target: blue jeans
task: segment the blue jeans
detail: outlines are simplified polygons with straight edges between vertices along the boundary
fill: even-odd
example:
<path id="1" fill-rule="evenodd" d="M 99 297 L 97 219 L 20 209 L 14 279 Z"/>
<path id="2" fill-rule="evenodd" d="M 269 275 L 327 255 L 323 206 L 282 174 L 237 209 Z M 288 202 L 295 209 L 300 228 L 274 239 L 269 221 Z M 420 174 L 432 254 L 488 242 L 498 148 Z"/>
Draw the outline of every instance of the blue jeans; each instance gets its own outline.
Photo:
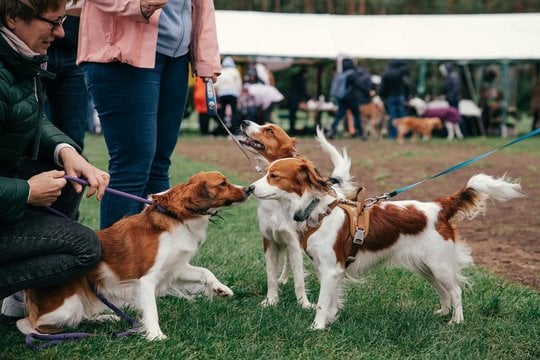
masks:
<path id="1" fill-rule="evenodd" d="M 384 99 L 384 104 L 389 117 L 388 129 L 389 131 L 389 137 L 393 139 L 397 137 L 397 129 L 393 126 L 392 121 L 394 119 L 403 117 L 407 115 L 405 107 L 405 98 L 402 94 L 398 96 L 391 96 Z"/>
<path id="2" fill-rule="evenodd" d="M 109 63 L 84 63 L 84 69 L 89 90 L 100 118 L 102 129 L 109 155 L 110 188 L 143 197 L 166 190 L 170 187 L 169 178 L 170 158 L 177 142 L 187 100 L 188 80 L 188 55 L 174 58 L 156 53 L 156 66 L 152 69 L 137 68 L 130 65 L 117 62 Z M 107 193 L 101 202 L 100 226 L 105 229 L 124 216 L 139 213 L 143 205 L 132 200 Z"/>
<path id="3" fill-rule="evenodd" d="M 361 137 L 363 134 L 361 123 L 361 119 L 359 109 L 359 105 L 357 102 L 353 101 L 342 100 L 338 100 L 338 110 L 334 120 L 331 125 L 332 133 L 336 134 L 338 124 L 342 118 L 346 115 L 346 110 L 350 109 L 353 116 L 356 136 Z"/>
<path id="4" fill-rule="evenodd" d="M 69 183 L 62 191 L 61 197 L 51 206 L 71 219 L 65 218 L 50 214 L 39 208 L 28 206 L 21 220 L 13 221 L 0 221 L 0 299 L 23 289 L 48 287 L 60 284 L 83 275 L 92 268 L 99 261 L 101 254 L 98 238 L 94 231 L 80 224 L 73 220 L 76 216 L 82 193 L 77 194 Z M 51 170 L 55 167 L 41 162 L 21 161 L 17 167 L 18 177 L 26 179 L 39 172 Z"/>
<path id="5" fill-rule="evenodd" d="M 54 48 L 48 51 L 48 69 L 58 76 L 53 80 L 44 78 L 42 80 L 47 96 L 47 100 L 45 110 L 47 117 L 61 130 L 83 148 L 85 132 L 87 127 L 87 120 L 89 97 L 84 78 L 84 73 L 81 67 L 76 66 L 76 49 L 70 49 Z"/>

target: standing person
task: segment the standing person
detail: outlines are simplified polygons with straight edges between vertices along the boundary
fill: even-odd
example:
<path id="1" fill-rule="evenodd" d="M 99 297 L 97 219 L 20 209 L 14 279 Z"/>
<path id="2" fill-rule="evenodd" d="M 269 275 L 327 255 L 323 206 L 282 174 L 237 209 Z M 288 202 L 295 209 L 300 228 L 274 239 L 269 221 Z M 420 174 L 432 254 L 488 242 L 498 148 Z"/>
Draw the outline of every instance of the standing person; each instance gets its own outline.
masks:
<path id="1" fill-rule="evenodd" d="M 395 60 L 391 60 L 382 76 L 379 93 L 384 103 L 387 112 L 389 116 L 388 124 L 389 134 L 390 138 L 395 139 L 397 135 L 397 129 L 392 125 L 392 120 L 398 118 L 403 117 L 407 115 L 405 105 L 406 100 L 408 96 L 409 90 L 408 70 L 406 65 L 403 61 Z"/>
<path id="2" fill-rule="evenodd" d="M 335 75 L 331 88 L 331 96 L 337 99 L 338 105 L 337 113 L 331 126 L 331 132 L 328 137 L 333 138 L 337 133 L 337 127 L 340 121 L 346 114 L 347 110 L 350 110 L 353 116 L 355 129 L 355 135 L 358 137 L 363 137 L 359 107 L 359 102 L 357 88 L 357 76 L 353 60 L 346 58 L 342 60 L 342 72 Z"/>
<path id="3" fill-rule="evenodd" d="M 82 275 L 96 264 L 101 256 L 98 238 L 94 231 L 74 221 L 82 194 L 82 186 L 66 182 L 64 175 L 84 177 L 90 184 L 87 196 L 97 195 L 98 200 L 102 198 L 109 179 L 108 174 L 91 165 L 80 155 L 81 149 L 74 141 L 64 134 L 43 116 L 44 93 L 41 82 L 44 77 L 51 78 L 55 75 L 44 69 L 47 49 L 53 40 L 64 36 L 65 0 L 0 0 L 0 106 L 2 113 L 0 122 L 0 298 L 8 297 L 2 302 L 2 313 L 9 316 L 24 316 L 24 310 L 20 290 L 50 286 L 65 282 Z M 65 218 L 46 212 L 48 206 L 65 214 Z"/>
<path id="4" fill-rule="evenodd" d="M 89 97 L 85 82 L 82 68 L 76 65 L 79 19 L 81 0 L 75 5 L 69 1 L 66 13 L 68 15 L 63 25 L 65 36 L 53 42 L 48 51 L 47 69 L 57 75 L 55 79 L 43 78 L 43 84 L 47 95 L 46 110 L 47 117 L 62 131 L 71 138 L 83 149 L 84 143 L 84 138 L 88 123 L 88 115 Z"/>
<path id="5" fill-rule="evenodd" d="M 214 3 L 208 0 L 168 0 L 110 1 L 86 0 L 82 9 L 79 39 L 78 62 L 83 63 L 90 93 L 98 112 L 109 155 L 109 167 L 112 188 L 142 197 L 170 188 L 169 179 L 170 157 L 176 145 L 187 100 L 189 68 L 190 59 L 193 74 L 208 81 L 215 81 L 221 70 L 220 58 L 217 40 Z M 124 216 L 138 213 L 143 205 L 131 200 L 106 194 L 101 204 L 101 228 L 106 228 Z"/>
<path id="6" fill-rule="evenodd" d="M 459 101 L 461 100 L 461 80 L 458 71 L 454 68 L 453 64 L 448 62 L 440 65 L 439 69 L 444 78 L 443 91 L 445 98 L 449 104 L 451 106 L 457 109 L 459 105 Z"/>
<path id="7" fill-rule="evenodd" d="M 222 72 L 216 83 L 216 91 L 220 107 L 218 111 L 221 119 L 227 123 L 230 123 L 230 129 L 233 134 L 237 132 L 240 126 L 238 110 L 238 98 L 240 97 L 242 90 L 242 78 L 238 70 L 234 61 L 231 57 L 225 57 L 222 62 Z M 218 129 L 221 129 L 220 133 L 216 135 L 228 135 L 220 122 L 218 122 Z M 227 111 L 227 107 L 230 107 L 230 113 Z M 230 118 L 225 116 L 230 114 Z"/>
<path id="8" fill-rule="evenodd" d="M 291 76 L 290 81 L 290 85 L 289 92 L 287 100 L 289 115 L 289 131 L 290 135 L 295 135 L 297 132 L 296 125 L 297 113 L 299 106 L 300 102 L 309 98 L 307 91 L 306 80 L 307 69 L 303 67 Z"/>

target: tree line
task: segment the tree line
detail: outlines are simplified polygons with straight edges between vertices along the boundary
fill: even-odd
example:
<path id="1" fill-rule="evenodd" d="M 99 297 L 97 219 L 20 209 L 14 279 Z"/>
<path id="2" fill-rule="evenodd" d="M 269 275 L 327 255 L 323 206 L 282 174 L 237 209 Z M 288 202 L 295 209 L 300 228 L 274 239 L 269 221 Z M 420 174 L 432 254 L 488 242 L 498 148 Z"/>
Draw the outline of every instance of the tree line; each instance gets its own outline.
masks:
<path id="1" fill-rule="evenodd" d="M 534 0 L 407 0 L 213 0 L 217 10 L 241 10 L 271 12 L 302 13 L 318 13 L 358 15 L 421 14 L 452 14 L 497 13 L 536 12 L 540 12 L 540 0 Z"/>

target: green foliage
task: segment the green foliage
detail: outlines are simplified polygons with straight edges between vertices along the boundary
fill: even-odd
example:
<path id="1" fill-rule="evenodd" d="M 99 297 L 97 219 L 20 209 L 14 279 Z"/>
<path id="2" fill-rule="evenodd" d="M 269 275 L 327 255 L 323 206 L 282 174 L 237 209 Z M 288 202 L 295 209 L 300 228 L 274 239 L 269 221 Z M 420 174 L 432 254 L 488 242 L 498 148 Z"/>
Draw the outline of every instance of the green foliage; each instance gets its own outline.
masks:
<path id="1" fill-rule="evenodd" d="M 323 1 L 307 0 L 272 1 L 268 0 L 214 0 L 216 9 L 227 10 L 272 11 L 279 12 L 302 13 L 307 12 L 341 14 L 361 14 L 363 10 L 366 15 L 383 14 L 411 14 L 484 13 L 529 12 L 535 12 L 540 11 L 540 3 L 535 0 L 509 1 L 505 0 L 474 1 L 468 0 L 351 0 L 327 0 Z M 361 4 L 365 4 L 364 11 Z"/>
<path id="2" fill-rule="evenodd" d="M 438 305 L 437 295 L 430 285 L 418 276 L 407 271 L 380 269 L 370 272 L 362 282 L 348 286 L 345 305 L 336 322 L 325 331 L 310 331 L 309 326 L 314 316 L 314 310 L 302 310 L 296 303 L 292 281 L 282 287 L 280 304 L 269 309 L 258 306 L 266 294 L 266 280 L 262 247 L 256 216 L 257 200 L 251 199 L 246 203 L 223 211 L 210 226 L 207 240 L 192 263 L 207 267 L 223 282 L 233 289 L 236 295 L 229 299 L 197 299 L 193 301 L 171 297 L 157 299 L 161 326 L 169 339 L 159 342 L 148 342 L 137 336 L 120 339 L 110 335 L 128 328 L 125 322 L 97 324 L 86 322 L 78 330 L 95 334 L 87 340 L 60 345 L 38 353 L 24 348 L 24 337 L 16 330 L 14 321 L 0 318 L 0 359 L 208 359 L 537 359 L 540 355 L 540 292 L 510 283 L 479 268 L 471 267 L 466 272 L 474 284 L 464 290 L 465 324 L 449 326 L 447 317 L 440 318 L 433 314 Z M 216 169 L 213 165 L 199 163 L 174 156 L 171 173 L 173 183 L 181 182 L 196 171 Z M 104 167 L 106 159 L 102 137 L 87 135 L 86 154 L 91 161 Z M 94 228 L 99 215 L 97 202 L 87 199 L 81 213 L 83 222 Z M 317 301 L 318 285 L 310 261 L 306 257 L 307 282 L 310 300 Z M 497 139 L 478 140 L 493 147 L 499 143 Z M 237 182 L 238 174 L 225 173 L 233 182 Z M 524 142 L 520 151 L 529 151 Z"/>

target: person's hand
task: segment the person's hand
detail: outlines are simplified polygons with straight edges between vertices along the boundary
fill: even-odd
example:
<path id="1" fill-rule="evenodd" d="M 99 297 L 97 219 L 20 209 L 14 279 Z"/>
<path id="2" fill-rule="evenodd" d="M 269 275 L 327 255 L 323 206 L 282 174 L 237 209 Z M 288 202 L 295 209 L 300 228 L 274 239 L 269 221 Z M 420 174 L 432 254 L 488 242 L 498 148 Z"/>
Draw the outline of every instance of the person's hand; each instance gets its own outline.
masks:
<path id="1" fill-rule="evenodd" d="M 217 81 L 217 77 L 218 79 L 219 74 L 215 74 L 211 77 L 201 77 L 204 82 L 210 81 L 211 79 L 212 83 L 216 83 Z"/>
<path id="2" fill-rule="evenodd" d="M 101 200 L 105 192 L 105 188 L 108 186 L 110 177 L 108 173 L 95 167 L 89 163 L 76 151 L 70 147 L 65 147 L 60 150 L 59 156 L 62 160 L 66 175 L 85 179 L 89 184 L 89 185 L 86 197 L 90 197 L 97 193 L 96 199 Z M 76 192 L 80 193 L 83 189 L 82 185 L 72 182 Z"/>
<path id="3" fill-rule="evenodd" d="M 167 4 L 167 0 L 141 0 L 140 6 L 143 16 L 148 19 L 155 11 L 162 8 Z"/>
<path id="4" fill-rule="evenodd" d="M 29 204 L 42 207 L 48 207 L 60 196 L 62 188 L 66 185 L 67 181 L 64 177 L 65 171 L 53 170 L 38 174 L 32 177 L 27 181 L 30 187 L 30 196 L 28 200 Z"/>

